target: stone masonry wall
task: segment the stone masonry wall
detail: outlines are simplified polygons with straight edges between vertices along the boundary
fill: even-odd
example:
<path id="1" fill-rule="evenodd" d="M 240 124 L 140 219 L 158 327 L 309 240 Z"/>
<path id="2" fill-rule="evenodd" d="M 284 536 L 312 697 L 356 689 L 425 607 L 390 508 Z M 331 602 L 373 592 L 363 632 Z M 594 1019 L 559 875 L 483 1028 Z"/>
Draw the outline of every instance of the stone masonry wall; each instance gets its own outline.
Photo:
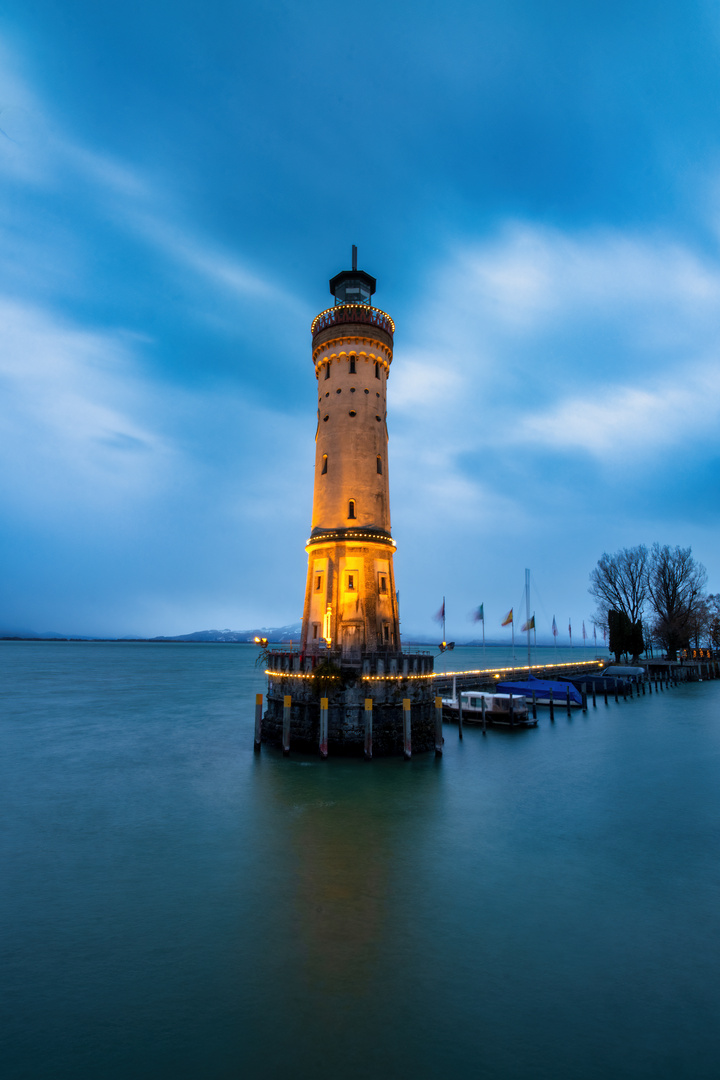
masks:
<path id="1" fill-rule="evenodd" d="M 344 672 L 345 686 L 330 689 L 327 684 L 320 687 L 313 680 L 288 672 L 269 678 L 267 705 L 263 720 L 262 742 L 281 748 L 285 694 L 291 696 L 290 751 L 318 753 L 320 724 L 320 697 L 328 696 L 328 754 L 363 756 L 365 729 L 364 701 L 366 697 L 373 699 L 373 756 L 401 755 L 403 751 L 403 730 L 402 703 L 404 698 L 411 699 L 411 730 L 412 752 L 417 753 L 435 749 L 435 716 L 433 680 L 399 678 L 380 681 L 363 681 L 357 673 Z"/>

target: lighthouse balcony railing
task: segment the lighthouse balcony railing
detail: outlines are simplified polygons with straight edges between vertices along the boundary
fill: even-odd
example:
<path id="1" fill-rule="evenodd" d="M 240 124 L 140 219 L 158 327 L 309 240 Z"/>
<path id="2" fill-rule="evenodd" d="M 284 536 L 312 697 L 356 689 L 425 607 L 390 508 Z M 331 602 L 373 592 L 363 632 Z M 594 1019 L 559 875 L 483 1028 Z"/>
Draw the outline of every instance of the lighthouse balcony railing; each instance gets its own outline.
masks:
<path id="1" fill-rule="evenodd" d="M 367 324 L 381 329 L 393 336 L 395 329 L 394 322 L 387 313 L 370 305 L 356 304 L 341 304 L 327 309 L 316 316 L 311 327 L 311 332 L 315 334 L 329 327 L 351 323 Z"/>
<path id="2" fill-rule="evenodd" d="M 363 676 L 383 676 L 407 677 L 428 676 L 432 674 L 434 658 L 432 653 L 425 651 L 404 652 L 385 650 L 370 652 L 360 652 L 351 656 L 343 655 L 341 650 L 328 649 L 320 650 L 309 649 L 304 652 L 287 649 L 267 650 L 266 657 L 268 671 L 291 674 L 311 674 L 320 663 L 330 662 L 342 668 L 353 669 Z"/>

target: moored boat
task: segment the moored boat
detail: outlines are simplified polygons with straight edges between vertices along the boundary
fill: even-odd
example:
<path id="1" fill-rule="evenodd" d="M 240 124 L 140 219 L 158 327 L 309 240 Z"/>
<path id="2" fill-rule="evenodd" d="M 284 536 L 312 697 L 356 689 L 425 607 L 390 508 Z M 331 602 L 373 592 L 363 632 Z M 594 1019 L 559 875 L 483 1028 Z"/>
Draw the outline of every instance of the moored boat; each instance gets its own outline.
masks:
<path id="1" fill-rule="evenodd" d="M 519 727 L 531 727 L 537 725 L 537 719 L 533 718 L 526 698 L 523 694 L 498 692 L 494 691 L 474 690 L 461 692 L 463 724 L 483 725 L 483 712 L 486 726 Z M 444 718 L 454 721 L 458 721 L 458 698 L 442 698 Z"/>
<path id="2" fill-rule="evenodd" d="M 572 683 L 553 680 L 539 679 L 531 675 L 525 681 L 506 681 L 497 683 L 497 689 L 507 693 L 520 694 L 532 700 L 534 694 L 534 699 L 537 704 L 544 705 L 549 704 L 551 699 L 554 704 L 561 705 L 566 703 L 569 693 L 571 705 L 582 706 L 581 694 Z"/>

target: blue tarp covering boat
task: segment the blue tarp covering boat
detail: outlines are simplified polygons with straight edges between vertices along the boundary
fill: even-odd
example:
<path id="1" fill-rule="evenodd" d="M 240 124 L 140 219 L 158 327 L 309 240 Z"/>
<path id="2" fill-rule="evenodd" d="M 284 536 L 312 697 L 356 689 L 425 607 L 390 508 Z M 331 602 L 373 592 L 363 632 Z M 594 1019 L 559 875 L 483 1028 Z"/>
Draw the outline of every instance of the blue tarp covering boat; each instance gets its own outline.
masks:
<path id="1" fill-rule="evenodd" d="M 571 704 L 582 705 L 582 698 L 580 693 L 571 683 L 552 680 L 545 680 L 530 676 L 527 680 L 515 682 L 499 682 L 495 688 L 498 692 L 523 694 L 530 700 L 534 692 L 537 704 L 549 704 L 551 697 L 555 703 L 562 704 L 567 701 L 567 694 L 569 688 Z"/>

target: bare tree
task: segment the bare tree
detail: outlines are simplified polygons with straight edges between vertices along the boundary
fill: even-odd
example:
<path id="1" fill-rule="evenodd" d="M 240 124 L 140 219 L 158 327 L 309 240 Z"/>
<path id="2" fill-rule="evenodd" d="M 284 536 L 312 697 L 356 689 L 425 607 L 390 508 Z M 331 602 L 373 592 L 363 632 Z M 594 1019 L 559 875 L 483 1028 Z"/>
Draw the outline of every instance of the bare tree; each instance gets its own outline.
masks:
<path id="1" fill-rule="evenodd" d="M 654 614 L 654 628 L 657 636 L 664 646 L 670 659 L 676 659 L 678 648 L 689 646 L 697 622 L 701 619 L 704 606 L 704 591 L 707 581 L 707 573 L 704 566 L 693 558 L 691 548 L 671 547 L 667 545 L 662 547 L 656 542 L 652 547 L 648 567 L 647 588 Z"/>
<path id="2" fill-rule="evenodd" d="M 633 625 L 639 621 L 648 595 L 647 577 L 648 549 L 643 545 L 631 548 L 625 548 L 612 555 L 604 553 L 590 575 L 591 584 L 588 591 L 597 601 L 596 625 L 608 627 L 608 611 L 615 610 L 623 612 Z"/>
<path id="3" fill-rule="evenodd" d="M 720 648 L 720 594 L 711 594 L 707 597 L 709 620 L 707 638 L 709 646 L 714 649 Z"/>

